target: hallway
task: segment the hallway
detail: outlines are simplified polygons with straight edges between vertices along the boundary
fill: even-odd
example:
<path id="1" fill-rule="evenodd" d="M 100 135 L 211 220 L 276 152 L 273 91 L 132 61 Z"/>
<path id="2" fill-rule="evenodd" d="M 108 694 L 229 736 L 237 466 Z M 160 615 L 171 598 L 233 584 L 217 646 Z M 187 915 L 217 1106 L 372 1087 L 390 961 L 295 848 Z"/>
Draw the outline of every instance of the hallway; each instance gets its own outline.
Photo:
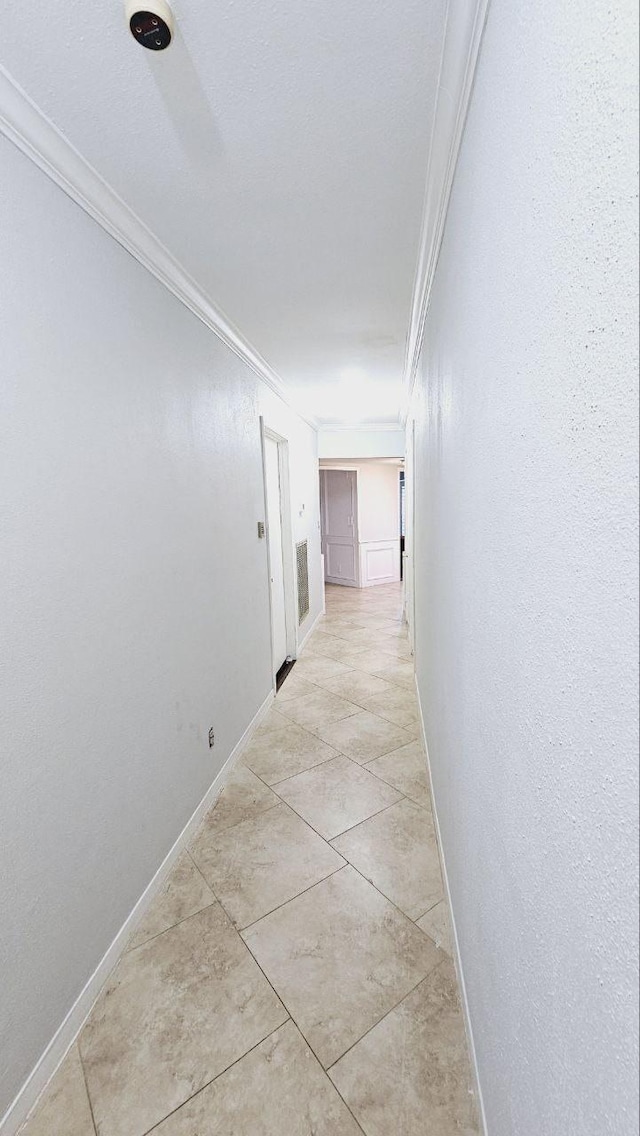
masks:
<path id="1" fill-rule="evenodd" d="M 359 590 L 328 586 L 325 615 L 190 846 L 177 863 L 164 890 L 145 915 L 80 1034 L 23 1136 L 176 1136 L 452 1136 L 478 1132 L 422 745 L 399 584 Z"/>
<path id="2" fill-rule="evenodd" d="M 390 0 L 390 4 L 153 0 L 149 11 L 125 0 L 97 8 L 7 5 L 0 54 L 0 629 L 0 1136 L 639 1136 L 639 996 L 638 163 L 638 3 L 500 0 Z"/>

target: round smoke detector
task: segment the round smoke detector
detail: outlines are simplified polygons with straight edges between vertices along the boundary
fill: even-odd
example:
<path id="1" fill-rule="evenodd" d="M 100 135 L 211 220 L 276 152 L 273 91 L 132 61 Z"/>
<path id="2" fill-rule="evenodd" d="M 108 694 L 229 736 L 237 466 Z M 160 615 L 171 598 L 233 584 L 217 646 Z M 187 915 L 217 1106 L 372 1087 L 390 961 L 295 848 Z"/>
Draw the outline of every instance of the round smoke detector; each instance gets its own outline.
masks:
<path id="1" fill-rule="evenodd" d="M 127 0 L 125 7 L 125 14 L 131 32 L 135 40 L 148 50 L 161 51 L 167 48 L 171 42 L 174 30 L 174 23 L 173 16 L 168 4 L 163 0 L 151 0 L 146 8 L 140 8 L 140 0 Z"/>

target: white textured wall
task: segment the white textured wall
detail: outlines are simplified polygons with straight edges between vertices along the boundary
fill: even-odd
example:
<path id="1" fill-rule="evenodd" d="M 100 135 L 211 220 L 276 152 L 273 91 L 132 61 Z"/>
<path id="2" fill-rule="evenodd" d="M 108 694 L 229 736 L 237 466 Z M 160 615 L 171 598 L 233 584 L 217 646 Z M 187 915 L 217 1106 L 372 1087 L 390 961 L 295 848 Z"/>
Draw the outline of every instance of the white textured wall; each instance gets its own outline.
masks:
<path id="1" fill-rule="evenodd" d="M 387 540 L 399 540 L 399 466 L 382 463 L 364 463 L 359 467 L 358 478 L 358 535 L 361 542 L 373 542 Z"/>
<path id="2" fill-rule="evenodd" d="M 271 679 L 266 542 L 257 540 L 256 522 L 264 516 L 259 420 L 261 383 L 210 332 L 9 143 L 1 138 L 0 222 L 2 382 L 0 392 L 1 569 L 0 748 L 2 755 L 0 905 L 0 1116 L 4 1112 L 269 690 Z M 292 480 L 307 479 L 317 460 L 314 433 L 288 415 L 284 432 L 292 436 Z M 319 564 L 313 566 L 312 602 L 320 604 Z M 210 724 L 217 735 L 213 752 L 207 747 Z"/>
<path id="3" fill-rule="evenodd" d="M 346 459 L 396 457 L 404 457 L 405 440 L 404 433 L 400 428 L 387 430 L 359 428 L 333 430 L 330 428 L 320 427 L 318 434 L 318 449 L 320 459 Z M 361 408 L 366 413 L 366 405 Z"/>
<path id="4" fill-rule="evenodd" d="M 430 308 L 416 403 L 416 649 L 420 693 L 490 1136 L 630 1136 L 637 1131 L 637 809 L 637 382 L 635 21 L 630 0 L 618 5 L 492 0 Z"/>

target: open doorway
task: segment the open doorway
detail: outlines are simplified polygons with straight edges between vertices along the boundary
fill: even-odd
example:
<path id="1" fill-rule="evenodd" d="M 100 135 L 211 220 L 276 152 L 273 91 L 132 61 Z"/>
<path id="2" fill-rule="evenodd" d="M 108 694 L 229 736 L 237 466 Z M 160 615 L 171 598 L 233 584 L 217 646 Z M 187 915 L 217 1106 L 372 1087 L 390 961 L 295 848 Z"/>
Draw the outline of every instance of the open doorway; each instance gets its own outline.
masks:
<path id="1" fill-rule="evenodd" d="M 321 533 L 326 583 L 356 588 L 363 588 L 400 582 L 401 576 L 401 536 L 399 474 L 402 458 L 372 458 L 341 462 L 335 459 L 320 459 L 320 473 Z"/>

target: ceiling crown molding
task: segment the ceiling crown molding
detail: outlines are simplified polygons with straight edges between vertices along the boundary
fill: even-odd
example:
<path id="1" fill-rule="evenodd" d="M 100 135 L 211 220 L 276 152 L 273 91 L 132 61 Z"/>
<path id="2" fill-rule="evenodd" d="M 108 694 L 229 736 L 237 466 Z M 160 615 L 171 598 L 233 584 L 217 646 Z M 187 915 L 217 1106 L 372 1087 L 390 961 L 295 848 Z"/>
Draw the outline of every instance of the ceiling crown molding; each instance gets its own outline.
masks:
<path id="1" fill-rule="evenodd" d="M 199 319 L 276 394 L 299 414 L 284 383 L 226 316 L 215 306 L 163 244 L 28 96 L 4 68 L 0 65 L 0 131 L 10 140 Z M 317 422 L 301 414 L 314 428 Z"/>
<path id="2" fill-rule="evenodd" d="M 405 423 L 411 407 L 432 287 L 441 246 L 454 175 L 472 91 L 481 42 L 490 0 L 449 0 L 447 10 L 435 111 L 428 162 L 421 234 L 404 368 L 404 390 L 401 421 Z"/>

